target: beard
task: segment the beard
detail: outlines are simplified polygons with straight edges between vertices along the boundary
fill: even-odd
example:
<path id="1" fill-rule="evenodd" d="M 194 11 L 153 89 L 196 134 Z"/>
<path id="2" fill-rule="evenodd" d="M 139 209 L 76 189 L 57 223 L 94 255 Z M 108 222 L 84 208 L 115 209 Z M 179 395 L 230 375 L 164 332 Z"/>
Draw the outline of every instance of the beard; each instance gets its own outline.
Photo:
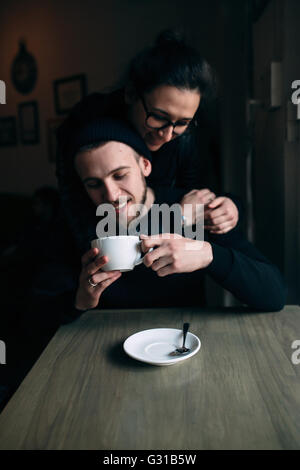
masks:
<path id="1" fill-rule="evenodd" d="M 143 188 L 142 196 L 141 197 L 139 201 L 135 202 L 134 206 L 138 206 L 136 207 L 136 211 L 135 215 L 131 210 L 131 213 L 129 217 L 127 211 L 124 216 L 120 215 L 117 218 L 117 228 L 118 234 L 120 233 L 124 233 L 124 229 L 127 231 L 129 225 L 133 220 L 141 218 L 147 213 L 147 210 L 145 204 L 147 197 L 148 188 L 147 187 L 146 180 L 142 172 L 141 173 L 141 181 Z M 130 208 L 133 209 L 133 207 Z"/>
<path id="2" fill-rule="evenodd" d="M 144 205 L 146 201 L 147 195 L 147 187 L 144 175 L 142 174 L 141 174 L 143 181 L 144 190 L 143 193 L 141 200 L 139 203 L 139 204 Z"/>

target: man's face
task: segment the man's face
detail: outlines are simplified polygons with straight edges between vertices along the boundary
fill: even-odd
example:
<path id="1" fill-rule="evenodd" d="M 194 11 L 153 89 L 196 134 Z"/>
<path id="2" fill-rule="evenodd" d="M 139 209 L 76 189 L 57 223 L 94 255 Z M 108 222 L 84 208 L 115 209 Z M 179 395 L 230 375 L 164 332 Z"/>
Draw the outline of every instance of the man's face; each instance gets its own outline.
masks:
<path id="1" fill-rule="evenodd" d="M 90 198 L 96 206 L 105 203 L 109 203 L 114 206 L 116 213 L 117 219 L 123 219 L 127 214 L 127 219 L 128 223 L 135 218 L 135 215 L 128 215 L 128 211 L 133 204 L 144 204 L 146 199 L 147 189 L 145 177 L 149 175 L 151 171 L 151 163 L 143 157 L 137 158 L 136 152 L 126 144 L 114 141 L 103 143 L 99 148 L 82 152 L 75 157 L 75 167 L 81 179 Z M 120 205 L 120 197 L 122 202 Z"/>

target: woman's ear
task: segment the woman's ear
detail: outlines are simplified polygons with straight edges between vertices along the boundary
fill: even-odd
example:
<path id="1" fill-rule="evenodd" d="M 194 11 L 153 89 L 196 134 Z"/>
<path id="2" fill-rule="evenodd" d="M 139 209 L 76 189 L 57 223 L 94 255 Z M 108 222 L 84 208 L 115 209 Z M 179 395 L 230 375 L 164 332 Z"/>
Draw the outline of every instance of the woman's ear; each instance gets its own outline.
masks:
<path id="1" fill-rule="evenodd" d="M 146 177 L 150 175 L 152 170 L 152 166 L 150 160 L 142 156 L 140 158 L 141 164 L 141 168 L 144 176 Z"/>

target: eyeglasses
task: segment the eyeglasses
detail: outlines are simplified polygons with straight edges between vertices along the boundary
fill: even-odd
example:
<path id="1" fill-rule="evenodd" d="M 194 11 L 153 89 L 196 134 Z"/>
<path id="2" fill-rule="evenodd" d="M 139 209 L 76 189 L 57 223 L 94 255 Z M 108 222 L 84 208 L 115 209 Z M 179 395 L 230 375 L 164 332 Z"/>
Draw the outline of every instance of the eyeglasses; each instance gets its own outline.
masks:
<path id="1" fill-rule="evenodd" d="M 181 135 L 187 130 L 190 125 L 192 121 L 188 122 L 178 121 L 174 123 L 168 119 L 162 116 L 152 112 L 149 112 L 143 97 L 140 96 L 146 115 L 145 123 L 147 127 L 156 130 L 161 130 L 171 126 L 173 127 L 173 135 Z"/>

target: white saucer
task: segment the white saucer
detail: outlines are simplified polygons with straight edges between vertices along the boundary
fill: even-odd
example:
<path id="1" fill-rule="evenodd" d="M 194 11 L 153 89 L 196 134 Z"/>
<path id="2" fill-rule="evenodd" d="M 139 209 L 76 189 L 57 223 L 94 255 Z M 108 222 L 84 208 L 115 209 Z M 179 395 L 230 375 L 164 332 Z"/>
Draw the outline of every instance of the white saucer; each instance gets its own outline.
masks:
<path id="1" fill-rule="evenodd" d="M 190 348 L 190 352 L 186 354 L 176 356 L 172 356 L 171 353 L 177 348 L 182 346 L 182 341 L 183 337 L 182 330 L 165 328 L 159 328 L 146 330 L 133 334 L 125 340 L 123 347 L 126 353 L 131 357 L 139 361 L 159 366 L 172 365 L 187 359 L 191 357 L 197 353 L 201 346 L 201 342 L 197 336 L 189 332 L 187 334 L 185 346 Z"/>

